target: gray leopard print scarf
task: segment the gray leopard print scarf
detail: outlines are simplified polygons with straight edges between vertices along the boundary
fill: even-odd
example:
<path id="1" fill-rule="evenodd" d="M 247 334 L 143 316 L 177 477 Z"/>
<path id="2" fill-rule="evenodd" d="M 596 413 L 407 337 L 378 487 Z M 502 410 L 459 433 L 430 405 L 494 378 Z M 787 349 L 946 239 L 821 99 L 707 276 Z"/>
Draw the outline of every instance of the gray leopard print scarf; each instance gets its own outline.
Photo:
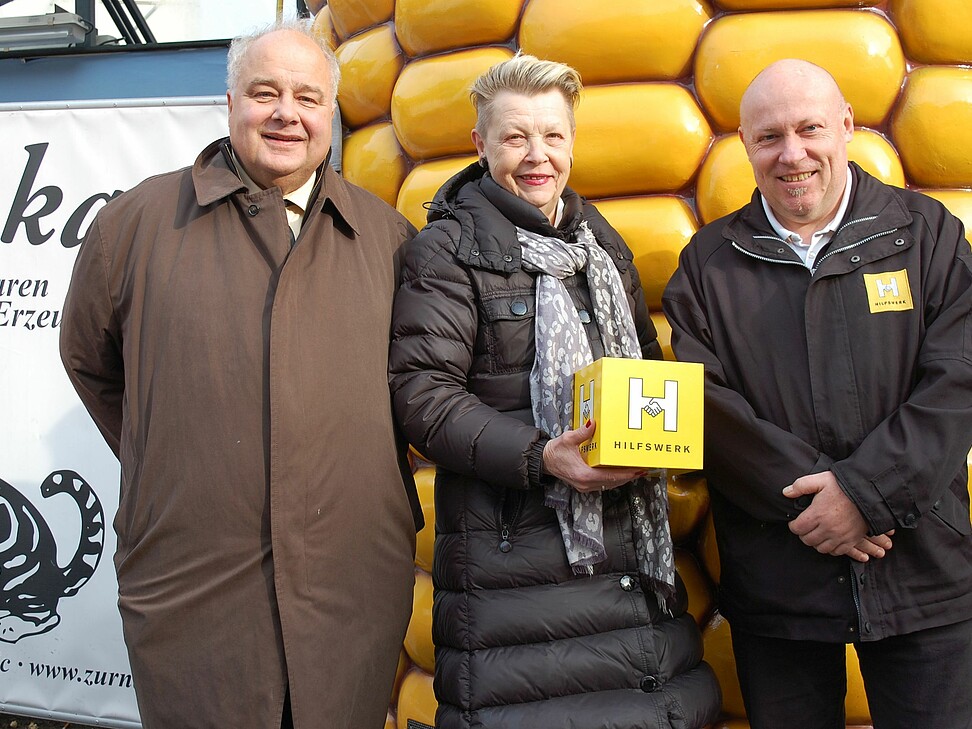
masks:
<path id="1" fill-rule="evenodd" d="M 572 426 L 573 396 L 573 372 L 594 361 L 588 337 L 562 279 L 584 270 L 606 357 L 642 358 L 636 331 L 618 270 L 608 254 L 597 244 L 586 222 L 580 224 L 573 242 L 547 237 L 517 227 L 524 270 L 539 273 L 536 288 L 536 356 L 530 379 L 535 426 L 551 438 L 557 437 Z M 626 486 L 635 532 L 636 555 L 639 571 L 653 588 L 662 611 L 671 612 L 675 595 L 674 555 L 668 519 L 668 504 L 664 471 L 661 475 L 637 479 Z M 546 488 L 545 504 L 556 511 L 569 562 L 575 574 L 592 574 L 594 565 L 606 559 L 603 534 L 603 505 L 601 492 L 581 493 L 558 479 Z"/>

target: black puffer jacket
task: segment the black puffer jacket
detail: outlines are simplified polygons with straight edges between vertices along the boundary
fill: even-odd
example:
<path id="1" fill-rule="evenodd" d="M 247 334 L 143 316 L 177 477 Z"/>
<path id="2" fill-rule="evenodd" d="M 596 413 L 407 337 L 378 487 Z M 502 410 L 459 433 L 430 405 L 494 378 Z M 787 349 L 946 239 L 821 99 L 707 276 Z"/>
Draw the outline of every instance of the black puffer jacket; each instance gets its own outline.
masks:
<path id="1" fill-rule="evenodd" d="M 660 614 L 653 594 L 644 591 L 638 578 L 627 487 L 605 495 L 604 530 L 608 559 L 595 567 L 594 576 L 575 577 L 569 567 L 555 514 L 543 504 L 539 456 L 547 439 L 532 425 L 528 376 L 534 360 L 535 276 L 522 270 L 514 223 L 547 235 L 568 236 L 586 219 L 600 245 L 614 257 L 625 285 L 645 357 L 660 356 L 629 249 L 596 210 L 567 189 L 564 219 L 559 231 L 548 224 L 540 211 L 501 188 L 475 165 L 450 180 L 436 196 L 429 224 L 408 248 L 404 280 L 395 303 L 391 380 L 397 416 L 411 442 L 438 464 L 436 491 L 435 595 L 433 620 L 439 729 L 479 727 L 502 729 L 639 729 L 700 727 L 715 719 L 720 703 L 718 684 L 702 657 L 700 632 L 682 603 L 674 619 Z M 565 281 L 584 322 L 590 304 L 584 275 Z M 593 321 L 587 325 L 592 344 L 600 341 Z"/>

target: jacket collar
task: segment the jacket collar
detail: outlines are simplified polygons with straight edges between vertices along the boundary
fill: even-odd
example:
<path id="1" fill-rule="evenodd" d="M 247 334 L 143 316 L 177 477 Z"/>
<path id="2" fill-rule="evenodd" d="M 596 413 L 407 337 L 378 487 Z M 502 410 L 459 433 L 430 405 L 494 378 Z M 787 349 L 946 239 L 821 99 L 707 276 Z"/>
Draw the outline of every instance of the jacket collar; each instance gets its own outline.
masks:
<path id="1" fill-rule="evenodd" d="M 322 164 L 323 172 L 318 175 L 318 182 L 309 198 L 320 212 L 331 211 L 347 225 L 356 236 L 360 235 L 362 228 L 359 211 L 353 203 L 350 192 L 350 185 L 329 163 L 331 151 Z"/>
<path id="2" fill-rule="evenodd" d="M 202 207 L 209 206 L 237 193 L 248 194 L 246 185 L 237 174 L 232 160 L 228 137 L 209 144 L 198 156 L 191 171 L 197 202 Z M 309 197 L 308 214 L 313 210 L 322 212 L 332 209 L 357 236 L 361 229 L 358 214 L 352 202 L 347 182 L 329 165 L 330 151 L 319 171 L 316 184 Z"/>
<path id="3" fill-rule="evenodd" d="M 197 202 L 203 208 L 238 192 L 246 192 L 246 185 L 236 173 L 230 151 L 228 138 L 223 138 L 208 145 L 197 157 L 191 171 Z"/>
<path id="4" fill-rule="evenodd" d="M 846 250 L 854 249 L 854 259 L 851 263 L 857 265 L 880 258 L 900 250 L 902 244 L 893 242 L 899 238 L 889 234 L 909 225 L 913 217 L 892 187 L 881 182 L 866 172 L 854 162 L 849 162 L 853 180 L 851 199 L 844 217 L 830 243 L 818 258 L 815 269 L 826 259 Z M 745 252 L 773 261 L 802 263 L 799 258 L 772 228 L 763 210 L 758 190 L 753 193 L 750 203 L 728 218 L 723 230 L 723 236 L 732 241 Z"/>
<path id="5" fill-rule="evenodd" d="M 544 235 L 565 239 L 574 232 L 582 220 L 583 199 L 567 187 L 562 196 L 566 205 L 560 227 L 554 228 L 539 209 L 512 194 L 493 180 L 478 163 L 473 163 L 459 172 L 442 186 L 431 204 L 428 218 L 430 222 L 444 218 L 453 218 L 459 222 L 461 230 L 457 258 L 466 265 L 506 273 L 519 270 L 521 249 L 516 234 L 516 226 Z"/>

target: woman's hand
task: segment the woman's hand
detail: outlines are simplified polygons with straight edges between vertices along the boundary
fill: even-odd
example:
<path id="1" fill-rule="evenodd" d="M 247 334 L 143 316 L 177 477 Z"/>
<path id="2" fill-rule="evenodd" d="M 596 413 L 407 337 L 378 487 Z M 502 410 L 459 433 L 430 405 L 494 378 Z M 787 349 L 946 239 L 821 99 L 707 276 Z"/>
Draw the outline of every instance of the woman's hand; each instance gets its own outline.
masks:
<path id="1" fill-rule="evenodd" d="M 603 491 L 618 487 L 645 474 L 647 469 L 630 467 L 592 467 L 587 465 L 580 453 L 579 446 L 593 436 L 596 425 L 591 421 L 577 430 L 569 430 L 549 441 L 545 446 L 542 454 L 544 471 L 563 481 L 579 492 Z"/>

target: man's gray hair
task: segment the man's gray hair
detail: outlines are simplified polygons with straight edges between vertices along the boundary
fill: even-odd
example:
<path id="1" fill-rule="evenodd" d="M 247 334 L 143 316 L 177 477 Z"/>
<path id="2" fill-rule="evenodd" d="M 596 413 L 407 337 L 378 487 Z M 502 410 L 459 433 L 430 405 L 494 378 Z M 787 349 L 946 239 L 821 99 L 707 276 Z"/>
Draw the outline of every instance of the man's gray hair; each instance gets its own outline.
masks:
<path id="1" fill-rule="evenodd" d="M 239 81 L 244 59 L 250 47 L 254 42 L 271 33 L 282 30 L 291 31 L 305 36 L 314 42 L 324 54 L 330 70 L 334 99 L 337 99 L 340 77 L 340 67 L 328 40 L 321 34 L 315 33 L 313 29 L 313 21 L 309 19 L 289 19 L 276 22 L 236 38 L 231 43 L 227 57 L 227 88 L 231 93 L 235 90 Z"/>
<path id="2" fill-rule="evenodd" d="M 479 77 L 471 87 L 470 98 L 477 111 L 476 130 L 484 137 L 492 118 L 492 105 L 496 95 L 505 90 L 529 96 L 533 96 L 553 90 L 559 91 L 564 97 L 572 131 L 575 127 L 574 110 L 578 105 L 583 86 L 579 73 L 571 67 L 562 63 L 540 59 L 531 55 L 518 53 L 512 58 L 494 65 Z"/>

